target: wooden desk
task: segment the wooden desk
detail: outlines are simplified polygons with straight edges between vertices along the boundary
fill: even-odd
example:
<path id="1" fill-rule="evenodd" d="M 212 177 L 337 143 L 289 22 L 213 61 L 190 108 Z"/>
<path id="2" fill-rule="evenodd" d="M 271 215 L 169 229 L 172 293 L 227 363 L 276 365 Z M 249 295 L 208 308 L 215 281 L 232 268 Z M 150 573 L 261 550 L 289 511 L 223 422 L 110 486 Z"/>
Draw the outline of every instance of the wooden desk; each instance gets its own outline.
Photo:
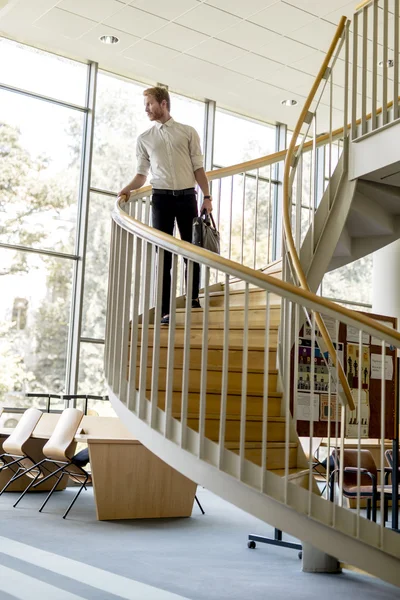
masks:
<path id="1" fill-rule="evenodd" d="M 197 484 L 193 482 L 168 465 L 142 445 L 139 441 L 132 439 L 110 439 L 87 437 L 97 515 L 98 520 L 131 519 L 172 517 L 189 517 L 192 511 Z"/>
<path id="2" fill-rule="evenodd" d="M 97 516 L 98 520 L 134 519 L 172 517 L 187 517 L 191 516 L 197 485 L 161 460 L 132 436 L 119 419 L 111 417 L 97 417 L 85 416 L 81 423 L 82 432 L 74 437 L 74 449 L 77 443 L 88 444 Z M 43 459 L 42 449 L 51 434 L 42 427 L 34 431 L 28 443 L 36 448 L 34 459 Z M 10 487 L 10 491 L 23 491 L 31 479 L 23 477 Z M 38 487 L 36 491 L 43 491 L 51 488 L 53 484 L 46 483 Z M 0 436 L 6 437 L 12 430 L 1 429 Z M 0 474 L 6 476 L 4 483 L 10 478 L 9 469 Z M 64 478 L 64 489 L 68 478 Z"/>

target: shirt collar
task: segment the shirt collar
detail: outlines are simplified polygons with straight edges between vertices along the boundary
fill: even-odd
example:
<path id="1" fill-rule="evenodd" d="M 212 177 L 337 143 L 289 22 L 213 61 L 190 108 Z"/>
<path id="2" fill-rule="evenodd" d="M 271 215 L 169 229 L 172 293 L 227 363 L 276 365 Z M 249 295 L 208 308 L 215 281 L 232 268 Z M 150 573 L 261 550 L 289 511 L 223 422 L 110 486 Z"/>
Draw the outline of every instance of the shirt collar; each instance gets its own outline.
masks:
<path id="1" fill-rule="evenodd" d="M 170 126 L 174 123 L 174 120 L 171 116 L 170 118 L 166 123 L 162 123 L 158 121 L 157 120 L 155 124 L 156 126 L 160 131 L 161 127 L 165 126 L 169 127 Z"/>

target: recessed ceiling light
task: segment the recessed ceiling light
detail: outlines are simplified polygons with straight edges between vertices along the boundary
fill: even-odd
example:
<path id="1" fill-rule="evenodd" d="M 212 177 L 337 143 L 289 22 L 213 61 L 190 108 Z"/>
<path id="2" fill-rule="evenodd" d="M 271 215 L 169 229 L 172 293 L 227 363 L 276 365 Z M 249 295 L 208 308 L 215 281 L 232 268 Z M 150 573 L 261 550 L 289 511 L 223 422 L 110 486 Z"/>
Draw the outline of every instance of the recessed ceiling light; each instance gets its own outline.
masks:
<path id="1" fill-rule="evenodd" d="M 293 106 L 297 105 L 297 101 L 293 99 L 286 99 L 281 101 L 281 104 L 287 106 Z"/>
<path id="2" fill-rule="evenodd" d="M 394 62 L 393 59 L 388 59 L 387 62 L 387 66 L 388 68 L 392 68 L 394 66 Z M 379 67 L 383 67 L 384 63 L 385 62 L 381 61 L 377 64 L 379 64 Z"/>
<path id="3" fill-rule="evenodd" d="M 119 42 L 119 38 L 115 36 L 111 35 L 104 35 L 99 38 L 100 40 L 101 41 L 106 44 L 115 44 Z"/>

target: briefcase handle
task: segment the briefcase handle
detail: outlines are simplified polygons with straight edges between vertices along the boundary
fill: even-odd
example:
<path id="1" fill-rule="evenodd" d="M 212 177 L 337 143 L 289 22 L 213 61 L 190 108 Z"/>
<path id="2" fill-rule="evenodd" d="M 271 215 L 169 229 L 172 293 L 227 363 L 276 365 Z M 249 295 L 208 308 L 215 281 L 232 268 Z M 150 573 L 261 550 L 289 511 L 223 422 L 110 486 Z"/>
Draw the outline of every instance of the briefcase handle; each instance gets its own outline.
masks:
<path id="1" fill-rule="evenodd" d="M 207 209 L 203 209 L 203 210 L 200 216 L 205 218 L 206 222 L 209 219 L 211 219 L 211 223 L 212 223 L 214 229 L 217 229 L 211 212 L 209 213 L 208 214 Z"/>

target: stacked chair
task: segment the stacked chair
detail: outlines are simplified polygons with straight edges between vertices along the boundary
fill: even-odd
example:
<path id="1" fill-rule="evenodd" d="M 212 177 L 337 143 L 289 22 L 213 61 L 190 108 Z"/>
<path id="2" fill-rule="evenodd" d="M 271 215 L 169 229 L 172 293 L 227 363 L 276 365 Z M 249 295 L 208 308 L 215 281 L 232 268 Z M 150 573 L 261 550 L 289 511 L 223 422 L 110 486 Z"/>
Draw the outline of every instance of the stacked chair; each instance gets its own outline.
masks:
<path id="1" fill-rule="evenodd" d="M 12 433 L 3 443 L 3 454 L 0 455 L 0 459 L 3 463 L 0 467 L 0 472 L 9 468 L 14 474 L 1 490 L 0 495 L 15 481 L 28 472 L 33 478 L 27 489 L 36 482 L 39 477 L 43 476 L 43 471 L 36 465 L 36 461 L 31 458 L 26 452 L 26 445 L 42 415 L 41 410 L 34 408 L 29 408 L 24 413 Z"/>
<path id="2" fill-rule="evenodd" d="M 34 466 L 40 469 L 48 467 L 49 463 L 53 465 L 53 470 L 47 475 L 29 485 L 14 504 L 14 508 L 17 505 L 31 487 L 36 488 L 52 477 L 56 477 L 56 481 L 40 508 L 38 512 L 41 512 L 54 492 L 64 476 L 70 477 L 75 481 L 81 484 L 78 490 L 63 516 L 65 519 L 91 475 L 81 467 L 74 464 L 71 459 L 73 454 L 71 450 L 81 421 L 83 416 L 83 412 L 75 408 L 67 408 L 62 413 L 53 433 L 43 448 L 43 454 L 46 457 Z"/>
<path id="3" fill-rule="evenodd" d="M 41 512 L 65 475 L 81 485 L 63 516 L 66 517 L 89 479 L 90 474 L 81 467 L 72 462 L 74 446 L 74 439 L 77 433 L 84 413 L 76 408 L 67 408 L 61 414 L 52 434 L 42 450 L 44 458 L 37 462 L 30 457 L 24 449 L 42 415 L 41 411 L 35 408 L 31 408 L 26 410 L 12 433 L 3 443 L 3 452 L 0 456 L 1 465 L 0 472 L 5 469 L 11 469 L 14 474 L 0 492 L 0 496 L 14 481 L 23 476 L 31 477 L 31 481 L 16 501 L 13 507 L 16 507 L 28 491 L 32 488 L 36 488 L 54 476 L 56 480 L 38 512 Z"/>

